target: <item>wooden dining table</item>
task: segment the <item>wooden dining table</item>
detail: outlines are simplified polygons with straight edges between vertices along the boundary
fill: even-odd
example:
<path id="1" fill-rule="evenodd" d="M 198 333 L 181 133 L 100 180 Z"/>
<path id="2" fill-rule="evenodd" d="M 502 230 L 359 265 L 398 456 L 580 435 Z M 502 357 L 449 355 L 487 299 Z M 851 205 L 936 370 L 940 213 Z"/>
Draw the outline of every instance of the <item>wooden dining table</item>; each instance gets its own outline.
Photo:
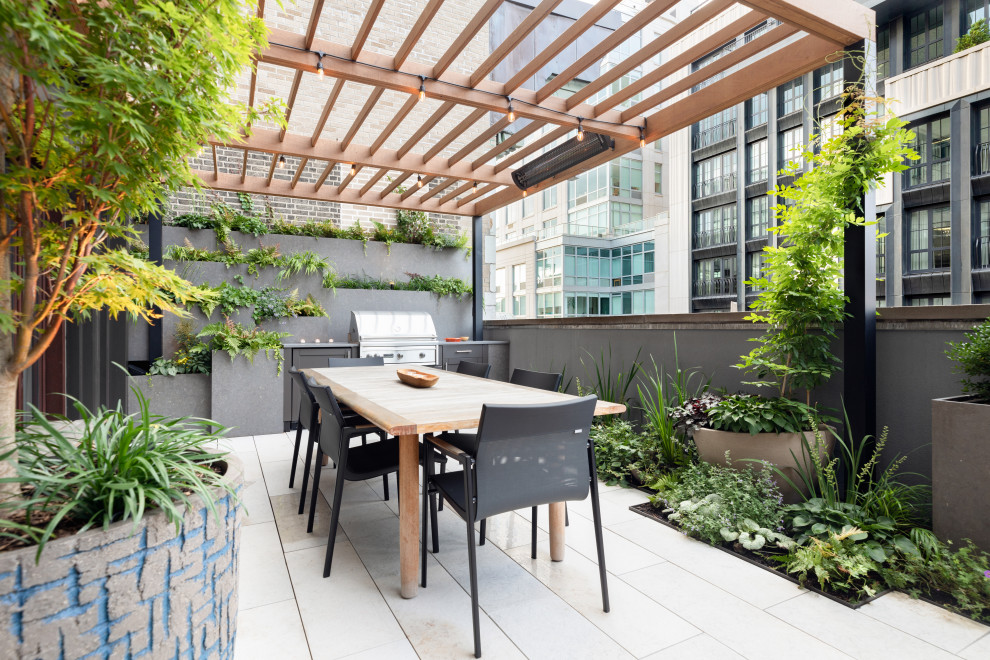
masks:
<path id="1" fill-rule="evenodd" d="M 437 383 L 430 388 L 418 388 L 401 383 L 396 375 L 397 365 L 303 369 L 318 384 L 331 387 L 335 397 L 384 431 L 399 438 L 400 452 L 398 478 L 399 499 L 401 596 L 411 599 L 417 595 L 419 563 L 419 436 L 426 434 L 478 428 L 484 404 L 543 404 L 572 400 L 574 396 L 426 367 L 414 366 L 416 370 L 440 376 Z M 564 503 L 550 504 L 550 532 L 551 558 L 556 561 L 563 560 L 565 513 Z M 610 415 L 625 412 L 625 405 L 598 400 L 595 415 Z"/>

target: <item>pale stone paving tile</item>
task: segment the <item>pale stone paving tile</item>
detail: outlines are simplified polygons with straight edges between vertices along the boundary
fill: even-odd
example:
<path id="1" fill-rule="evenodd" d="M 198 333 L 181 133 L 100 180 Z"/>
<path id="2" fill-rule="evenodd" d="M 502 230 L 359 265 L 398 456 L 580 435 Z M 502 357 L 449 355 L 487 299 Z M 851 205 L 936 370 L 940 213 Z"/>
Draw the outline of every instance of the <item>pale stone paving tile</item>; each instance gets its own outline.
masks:
<path id="1" fill-rule="evenodd" d="M 990 657 L 990 630 L 988 633 L 961 651 L 958 655 L 966 660 L 985 660 Z"/>
<path id="2" fill-rule="evenodd" d="M 524 546 L 528 549 L 531 544 L 531 523 L 514 512 L 509 512 L 488 519 L 486 525 L 486 540 L 504 550 L 517 547 Z M 538 544 L 548 543 L 549 535 L 538 527 L 537 532 Z"/>
<path id="3" fill-rule="evenodd" d="M 297 493 L 301 492 L 302 474 L 302 461 L 297 462 L 296 478 L 293 487 L 289 487 L 289 479 L 292 462 L 289 460 L 269 462 L 260 462 L 269 495 L 273 496 Z"/>
<path id="4" fill-rule="evenodd" d="M 603 542 L 605 553 L 605 564 L 610 573 L 620 574 L 641 569 L 665 561 L 665 559 L 654 553 L 608 529 L 603 527 Z M 597 563 L 597 549 L 593 522 L 580 516 L 574 516 L 565 530 L 566 546 Z"/>
<path id="5" fill-rule="evenodd" d="M 365 568 L 349 543 L 337 542 L 335 549 L 333 568 L 330 578 L 322 578 L 325 553 L 322 546 L 287 553 L 285 556 L 306 634 L 314 660 L 325 658 L 338 658 L 405 640 L 405 636 Z"/>
<path id="6" fill-rule="evenodd" d="M 535 560 L 531 559 L 528 548 L 520 547 L 507 552 L 517 563 L 535 576 L 562 599 L 624 648 L 637 657 L 642 657 L 699 634 L 699 630 L 640 592 L 620 580 L 613 578 L 608 579 L 610 612 L 604 613 L 598 567 L 594 562 L 576 553 L 569 556 L 562 562 L 552 562 L 546 553 Z"/>
<path id="7" fill-rule="evenodd" d="M 647 657 L 646 660 L 742 660 L 742 656 L 706 634 L 701 634 Z"/>
<path id="8" fill-rule="evenodd" d="M 239 591 L 238 602 L 239 608 L 245 610 L 282 601 L 293 598 L 293 590 L 289 578 L 277 530 L 274 522 L 266 522 L 242 527 L 239 554 Z"/>
<path id="9" fill-rule="evenodd" d="M 712 585 L 672 563 L 668 562 L 626 574 L 620 578 L 709 635 L 745 657 L 758 658 L 792 655 L 798 648 L 803 656 L 815 658 L 849 658 L 846 654 L 752 605 Z"/>
<path id="10" fill-rule="evenodd" d="M 263 463 L 278 461 L 288 461 L 292 459 L 294 440 L 290 441 L 289 437 L 284 433 L 276 433 L 278 434 L 260 435 L 254 436 L 254 442 L 256 446 L 260 461 Z M 305 444 L 301 446 L 300 453 L 304 458 Z"/>
<path id="11" fill-rule="evenodd" d="M 250 453 L 256 453 L 256 449 L 253 436 L 239 436 L 237 437 L 228 437 L 220 438 L 217 442 L 218 448 L 227 451 L 231 451 L 238 454 L 247 452 Z"/>
<path id="12" fill-rule="evenodd" d="M 269 660 L 276 658 L 287 660 L 307 660 L 311 658 L 296 601 L 293 599 L 254 608 L 239 610 L 238 615 L 234 660 Z"/>
<path id="13" fill-rule="evenodd" d="M 408 639 L 387 644 L 373 649 L 346 656 L 347 660 L 418 660 L 419 657 Z"/>
<path id="14" fill-rule="evenodd" d="M 252 525 L 261 522 L 268 522 L 274 519 L 266 485 L 257 456 L 254 452 L 244 452 L 237 454 L 244 464 L 244 486 L 240 495 L 245 515 L 243 521 L 243 525 Z"/>
<path id="15" fill-rule="evenodd" d="M 843 605 L 815 593 L 807 591 L 800 596 L 767 609 L 768 613 L 836 647 L 855 658 L 869 659 L 881 657 L 895 657 L 899 659 L 935 660 L 955 656 L 928 643 Z"/>
<path id="16" fill-rule="evenodd" d="M 328 540 L 331 509 L 322 496 L 317 498 L 317 506 L 312 533 L 306 532 L 309 510 L 309 500 L 304 514 L 298 514 L 299 495 L 294 494 L 273 496 L 271 502 L 281 542 L 284 552 L 289 552 L 317 546 L 325 547 Z M 347 540 L 338 528 L 337 540 Z"/>
<path id="17" fill-rule="evenodd" d="M 987 633 L 987 626 L 929 603 L 911 598 L 904 593 L 894 592 L 883 596 L 858 609 L 862 613 L 953 653 L 958 653 Z"/>

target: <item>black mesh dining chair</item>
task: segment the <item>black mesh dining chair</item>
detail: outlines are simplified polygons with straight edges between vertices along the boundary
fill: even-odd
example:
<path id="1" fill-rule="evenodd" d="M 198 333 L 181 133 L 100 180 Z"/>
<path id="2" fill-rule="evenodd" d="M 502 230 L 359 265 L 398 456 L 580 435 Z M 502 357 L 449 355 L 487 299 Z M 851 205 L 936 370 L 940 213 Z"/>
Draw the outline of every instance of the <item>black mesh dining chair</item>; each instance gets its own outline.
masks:
<path id="1" fill-rule="evenodd" d="M 542 372 L 534 371 L 516 368 L 512 372 L 509 383 L 550 391 L 558 391 L 562 378 L 562 373 Z"/>
<path id="2" fill-rule="evenodd" d="M 488 378 L 491 371 L 491 365 L 488 363 L 480 363 L 464 361 L 458 363 L 456 372 L 461 374 L 473 376 L 481 378 Z"/>
<path id="3" fill-rule="evenodd" d="M 610 611 L 593 443 L 589 434 L 597 399 L 594 395 L 565 402 L 539 405 L 484 405 L 473 448 L 463 449 L 430 435 L 425 437 L 427 451 L 436 450 L 454 459 L 464 467 L 461 471 L 435 475 L 432 462 L 427 462 L 422 502 L 421 557 L 422 587 L 427 587 L 427 522 L 432 519 L 433 551 L 438 552 L 435 500 L 438 494 L 447 499 L 448 505 L 466 522 L 475 657 L 481 657 L 477 575 L 474 523 L 491 516 L 527 507 L 532 507 L 532 556 L 536 558 L 536 506 L 554 502 L 579 501 L 591 496 L 604 612 Z"/>

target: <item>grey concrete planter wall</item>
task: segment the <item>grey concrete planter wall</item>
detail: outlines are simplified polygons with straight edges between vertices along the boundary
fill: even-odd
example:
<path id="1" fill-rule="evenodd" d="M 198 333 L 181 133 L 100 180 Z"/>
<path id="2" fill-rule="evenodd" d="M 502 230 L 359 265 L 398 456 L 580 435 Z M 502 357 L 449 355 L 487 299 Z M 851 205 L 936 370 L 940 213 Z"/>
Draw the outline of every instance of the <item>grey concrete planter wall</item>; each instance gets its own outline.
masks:
<path id="1" fill-rule="evenodd" d="M 252 363 L 242 356 L 232 361 L 227 353 L 214 352 L 211 379 L 212 419 L 224 426 L 233 428 L 231 435 L 256 435 L 283 432 L 283 378 L 277 371 L 276 357 L 267 358 L 264 352 L 259 352 Z"/>
<path id="2" fill-rule="evenodd" d="M 211 402 L 211 374 L 181 374 L 173 376 L 136 376 L 128 378 L 130 387 L 138 389 L 149 401 L 149 411 L 154 414 L 171 417 L 187 416 L 191 417 L 210 418 L 212 409 Z M 134 413 L 138 411 L 137 395 L 129 388 L 127 412 Z"/>
<path id="3" fill-rule="evenodd" d="M 237 620 L 238 552 L 240 533 L 240 507 L 218 488 L 214 498 L 219 514 L 219 522 L 198 497 L 192 497 L 178 532 L 159 510 L 150 510 L 138 524 L 128 521 L 49 541 L 37 564 L 35 546 L 0 553 L 0 657 L 14 659 L 99 657 L 202 658 L 232 659 Z M 225 478 L 239 489 L 243 481 L 243 466 L 235 456 L 229 456 Z"/>
<path id="4" fill-rule="evenodd" d="M 972 402 L 971 397 L 959 396 L 932 400 L 932 469 L 933 525 L 935 533 L 940 539 L 957 541 L 968 537 L 985 551 L 990 552 L 990 526 L 987 505 L 990 497 L 990 405 Z"/>
<path id="5" fill-rule="evenodd" d="M 286 318 L 270 319 L 262 322 L 257 326 L 264 330 L 290 334 L 283 342 L 288 343 L 304 341 L 308 343 L 314 343 L 316 339 L 322 342 L 327 342 L 331 334 L 330 330 L 331 326 L 330 319 L 323 317 L 284 317 Z"/>

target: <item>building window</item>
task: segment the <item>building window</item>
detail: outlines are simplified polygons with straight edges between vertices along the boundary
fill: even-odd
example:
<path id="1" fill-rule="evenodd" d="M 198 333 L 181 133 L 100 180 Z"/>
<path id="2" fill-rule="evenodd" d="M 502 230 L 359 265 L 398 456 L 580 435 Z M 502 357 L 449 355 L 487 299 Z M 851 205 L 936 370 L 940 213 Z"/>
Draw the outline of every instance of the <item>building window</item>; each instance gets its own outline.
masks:
<path id="1" fill-rule="evenodd" d="M 531 216 L 535 212 L 535 207 L 533 197 L 527 197 L 522 198 L 521 202 L 522 212 L 522 216 L 523 218 Z"/>
<path id="2" fill-rule="evenodd" d="M 767 123 L 768 119 L 768 97 L 767 93 L 761 93 L 746 102 L 747 129 L 753 128 Z"/>
<path id="3" fill-rule="evenodd" d="M 764 252 L 747 253 L 747 291 L 754 292 L 762 291 L 764 287 L 749 284 L 749 281 L 761 279 L 767 276 L 766 267 L 766 260 L 767 254 Z"/>
<path id="4" fill-rule="evenodd" d="M 944 53 L 943 44 L 943 7 L 941 3 L 922 11 L 908 19 L 907 31 L 909 52 L 908 57 L 908 68 L 915 67 L 942 57 Z"/>
<path id="5" fill-rule="evenodd" d="M 524 264 L 520 264 L 512 266 L 513 293 L 512 298 L 512 313 L 514 317 L 524 317 L 526 314 L 526 268 Z"/>
<path id="6" fill-rule="evenodd" d="M 542 207 L 544 211 L 557 206 L 557 185 L 552 185 L 543 191 L 542 198 Z"/>
<path id="7" fill-rule="evenodd" d="M 765 195 L 753 198 L 747 200 L 746 207 L 747 214 L 746 219 L 747 240 L 750 240 L 769 236 L 770 219 L 769 202 L 769 197 Z"/>
<path id="8" fill-rule="evenodd" d="M 905 298 L 905 306 L 944 306 L 951 305 L 951 296 L 913 296 L 911 297 Z"/>
<path id="9" fill-rule="evenodd" d="M 912 187 L 950 179 L 950 121 L 949 116 L 912 126 L 911 130 L 915 133 L 915 137 L 910 146 L 918 153 L 920 158 L 914 161 L 908 161 L 908 168 L 905 173 L 905 187 Z"/>
<path id="10" fill-rule="evenodd" d="M 694 249 L 704 248 L 719 245 L 731 244 L 736 242 L 737 209 L 734 204 L 699 211 L 694 214 L 692 245 Z"/>
<path id="11" fill-rule="evenodd" d="M 720 257 L 699 260 L 694 263 L 694 282 L 693 293 L 694 297 L 731 296 L 736 295 L 736 257 Z"/>
<path id="12" fill-rule="evenodd" d="M 536 251 L 536 266 L 537 288 L 552 287 L 559 287 L 562 283 L 562 254 L 563 250 L 561 246 Z"/>
<path id="13" fill-rule="evenodd" d="M 703 119 L 693 126 L 693 140 L 692 149 L 698 149 L 734 137 L 736 133 L 735 108 L 729 108 Z"/>
<path id="14" fill-rule="evenodd" d="M 877 54 L 876 58 L 877 68 L 877 81 L 883 80 L 890 76 L 890 27 L 886 25 L 877 29 L 876 38 L 876 42 Z"/>
<path id="15" fill-rule="evenodd" d="M 577 210 L 568 213 L 568 220 L 567 233 L 574 235 L 602 237 L 610 232 L 609 205 L 606 201 L 595 205 Z"/>
<path id="16" fill-rule="evenodd" d="M 577 175 L 568 181 L 568 207 L 571 208 L 602 199 L 607 196 L 608 186 L 608 165 L 603 165 Z"/>
<path id="17" fill-rule="evenodd" d="M 498 268 L 495 273 L 496 311 L 500 314 L 505 314 L 506 310 L 506 300 L 505 296 L 506 290 L 505 286 L 506 282 L 506 275 L 505 268 Z"/>
<path id="18" fill-rule="evenodd" d="M 734 39 L 692 63 L 692 72 L 696 72 L 729 54 L 736 48 L 736 40 Z M 711 77 L 692 87 L 692 93 L 696 92 L 705 87 L 721 79 L 726 75 L 726 71 L 724 70 L 714 74 Z"/>
<path id="19" fill-rule="evenodd" d="M 783 85 L 778 88 L 778 97 L 780 106 L 779 110 L 781 116 L 787 115 L 802 110 L 804 105 L 803 100 L 803 78 L 798 78 Z"/>
<path id="20" fill-rule="evenodd" d="M 642 229 L 642 222 L 643 206 L 634 204 L 615 202 L 610 203 L 611 215 L 611 224 L 610 231 L 616 234 L 623 235 L 638 231 Z"/>
<path id="21" fill-rule="evenodd" d="M 780 133 L 778 142 L 780 146 L 779 161 L 783 168 L 793 162 L 800 168 L 803 163 L 804 144 L 802 127 L 797 127 Z"/>
<path id="22" fill-rule="evenodd" d="M 577 246 L 564 246 L 564 287 L 589 287 L 600 288 L 619 287 L 644 284 L 644 276 L 654 273 L 655 263 L 654 241 L 648 241 L 615 248 L 596 248 Z"/>
<path id="23" fill-rule="evenodd" d="M 843 127 L 837 114 L 827 116 L 821 118 L 816 127 L 817 135 L 814 142 L 815 150 L 819 151 L 823 145 L 842 133 Z"/>
<path id="24" fill-rule="evenodd" d="M 973 269 L 985 269 L 990 268 L 990 200 L 981 200 L 977 202 L 977 211 L 975 219 L 974 245 L 975 251 L 973 265 Z"/>
<path id="25" fill-rule="evenodd" d="M 977 125 L 978 129 L 977 138 L 978 142 L 974 149 L 973 173 L 979 175 L 990 173 L 990 105 L 977 109 Z"/>
<path id="26" fill-rule="evenodd" d="M 559 292 L 542 293 L 537 295 L 537 317 L 558 317 L 562 315 L 563 292 Z"/>
<path id="27" fill-rule="evenodd" d="M 843 90 L 843 61 L 841 60 L 829 64 L 821 68 L 816 73 L 817 83 L 817 93 L 819 102 L 833 98 L 842 94 Z"/>
<path id="28" fill-rule="evenodd" d="M 611 194 L 615 196 L 627 197 L 638 199 L 642 199 L 642 161 L 626 158 L 620 158 L 610 163 Z"/>
<path id="29" fill-rule="evenodd" d="M 655 194 L 663 194 L 662 175 L 662 164 L 658 163 L 654 163 L 654 190 Z"/>
<path id="30" fill-rule="evenodd" d="M 714 157 L 697 162 L 694 166 L 695 181 L 694 186 L 694 198 L 696 199 L 709 196 L 736 189 L 736 153 L 732 151 Z"/>
<path id="31" fill-rule="evenodd" d="M 907 215 L 908 272 L 919 272 L 941 270 L 947 270 L 950 266 L 950 206 L 939 206 L 909 211 Z"/>
<path id="32" fill-rule="evenodd" d="M 973 24 L 980 20 L 985 20 L 990 18 L 990 0 L 967 0 L 965 16 L 965 23 L 963 27 L 963 33 L 967 32 L 971 28 Z"/>
<path id="33" fill-rule="evenodd" d="M 876 277 L 883 278 L 886 274 L 886 218 L 884 214 L 877 214 L 876 263 Z"/>
<path id="34" fill-rule="evenodd" d="M 747 146 L 748 158 L 747 179 L 747 183 L 754 183 L 764 181 L 768 179 L 768 141 L 765 139 L 752 143 Z"/>

